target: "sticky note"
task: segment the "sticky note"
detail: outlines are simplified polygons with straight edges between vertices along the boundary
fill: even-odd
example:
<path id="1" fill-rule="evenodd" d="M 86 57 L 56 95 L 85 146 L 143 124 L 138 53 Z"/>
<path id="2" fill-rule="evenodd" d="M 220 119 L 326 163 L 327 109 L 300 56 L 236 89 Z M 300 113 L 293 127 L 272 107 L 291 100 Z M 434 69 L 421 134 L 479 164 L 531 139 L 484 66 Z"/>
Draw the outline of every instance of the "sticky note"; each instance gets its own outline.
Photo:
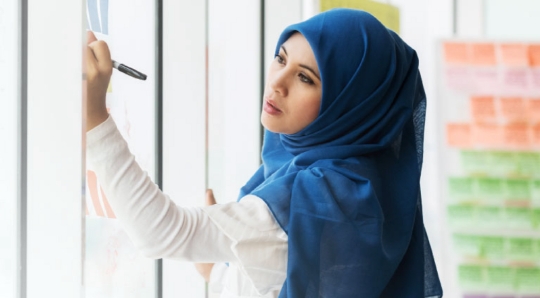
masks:
<path id="1" fill-rule="evenodd" d="M 540 44 L 531 44 L 529 47 L 529 64 L 534 67 L 536 66 L 540 66 Z"/>
<path id="2" fill-rule="evenodd" d="M 92 201 L 92 205 L 96 215 L 100 217 L 105 217 L 105 216 L 102 205 L 100 201 L 99 194 L 98 195 L 99 188 L 96 175 L 93 171 L 87 171 L 87 183 L 90 195 Z"/>
<path id="3" fill-rule="evenodd" d="M 468 43 L 460 42 L 444 42 L 443 45 L 443 54 L 445 63 L 451 65 L 462 65 L 470 63 L 470 56 L 469 49 L 470 47 Z"/>
<path id="4" fill-rule="evenodd" d="M 504 138 L 503 143 L 504 141 L 505 146 L 514 148 L 519 149 L 524 149 L 524 150 L 529 148 L 531 144 L 531 140 L 529 132 L 529 125 L 522 123 L 511 123 L 513 124 L 508 124 L 504 126 Z"/>
<path id="5" fill-rule="evenodd" d="M 474 144 L 484 147 L 491 148 L 495 148 L 501 146 L 502 136 L 502 131 L 499 125 L 495 124 L 487 124 L 483 123 L 483 124 L 478 123 L 472 126 L 472 139 L 474 140 Z"/>
<path id="6" fill-rule="evenodd" d="M 506 225 L 508 228 L 525 230 L 532 229 L 532 210 L 528 208 L 524 207 L 506 207 L 505 210 Z"/>
<path id="7" fill-rule="evenodd" d="M 506 179 L 506 188 L 507 192 L 506 193 L 507 199 L 512 200 L 525 200 L 529 201 L 531 197 L 530 185 L 530 181 L 526 179 Z"/>
<path id="8" fill-rule="evenodd" d="M 492 206 L 477 206 L 475 213 L 477 225 L 479 227 L 497 229 L 503 226 L 502 224 L 504 220 L 504 213 L 502 207 Z"/>
<path id="9" fill-rule="evenodd" d="M 480 266 L 476 265 L 467 265 L 463 264 L 458 266 L 458 274 L 459 284 L 465 289 L 476 289 L 484 287 L 485 283 L 485 279 L 484 268 Z"/>
<path id="10" fill-rule="evenodd" d="M 496 121 L 495 100 L 493 96 L 472 96 L 470 99 L 471 114 L 473 121 L 480 122 L 492 122 Z"/>
<path id="11" fill-rule="evenodd" d="M 474 181 L 471 177 L 448 177 L 448 185 L 449 193 L 450 197 L 460 199 L 470 199 L 475 196 Z"/>
<path id="12" fill-rule="evenodd" d="M 526 114 L 527 116 L 527 112 L 524 99 L 520 97 L 500 97 L 500 103 L 501 115 L 505 120 L 510 121 L 527 121 Z"/>
<path id="13" fill-rule="evenodd" d="M 509 68 L 511 69 L 506 69 L 502 71 L 502 82 L 501 91 L 507 93 L 522 94 L 527 92 L 531 86 L 530 87 L 529 77 L 532 76 L 527 69 L 517 69 Z"/>
<path id="14" fill-rule="evenodd" d="M 528 51 L 528 45 L 521 43 L 504 43 L 499 45 L 500 50 L 501 54 L 501 61 L 503 65 L 510 66 L 528 66 L 529 62 Z"/>
<path id="15" fill-rule="evenodd" d="M 516 275 L 515 268 L 503 266 L 491 266 L 486 268 L 487 278 L 487 286 L 493 290 L 504 291 L 510 291 L 514 290 L 514 286 L 516 282 Z"/>
<path id="16" fill-rule="evenodd" d="M 101 217 L 116 218 L 116 216 L 112 209 L 104 192 L 100 185 L 98 183 L 96 174 L 92 171 L 88 170 L 86 175 L 89 194 L 90 198 L 91 198 L 92 208 L 96 216 Z M 90 214 L 89 210 L 87 214 Z"/>
<path id="17" fill-rule="evenodd" d="M 487 294 L 470 293 L 465 293 L 467 294 L 463 294 L 462 298 L 489 298 Z"/>
<path id="18" fill-rule="evenodd" d="M 540 122 L 540 98 L 531 98 L 526 102 L 527 108 L 527 112 L 526 114 L 529 121 L 534 122 Z"/>
<path id="19" fill-rule="evenodd" d="M 531 131 L 531 141 L 532 145 L 536 146 L 540 145 L 540 123 L 533 125 L 530 127 Z"/>
<path id="20" fill-rule="evenodd" d="M 504 185 L 504 180 L 497 178 L 486 177 L 484 178 L 477 178 L 476 180 L 478 197 L 484 200 L 491 201 L 504 199 L 505 192 Z"/>
<path id="21" fill-rule="evenodd" d="M 473 206 L 465 205 L 447 205 L 447 210 L 449 225 L 456 228 L 463 227 L 470 227 L 471 224 L 474 224 L 475 219 L 474 212 L 475 210 Z"/>
<path id="22" fill-rule="evenodd" d="M 471 128 L 469 124 L 463 123 L 447 123 L 446 128 L 447 144 L 452 147 L 462 148 L 471 147 Z"/>
<path id="23" fill-rule="evenodd" d="M 517 161 L 515 153 L 510 151 L 492 151 L 488 153 L 491 157 L 491 165 L 490 167 L 493 175 L 501 175 L 505 176 L 512 175 L 516 173 L 518 169 L 517 165 Z"/>
<path id="24" fill-rule="evenodd" d="M 518 174 L 525 176 L 534 176 L 540 174 L 540 154 L 535 152 L 521 152 L 516 154 L 517 158 L 518 168 Z"/>
<path id="25" fill-rule="evenodd" d="M 460 66 L 447 66 L 444 71 L 444 82 L 447 89 L 459 91 L 468 93 L 473 89 L 475 80 L 473 75 L 471 71 L 468 67 Z"/>
<path id="26" fill-rule="evenodd" d="M 481 250 L 481 238 L 475 235 L 455 234 L 452 237 L 453 242 L 455 251 L 459 254 L 472 257 L 476 257 L 480 256 Z"/>
<path id="27" fill-rule="evenodd" d="M 529 238 L 510 238 L 506 241 L 508 241 L 508 246 L 507 257 L 514 261 L 527 261 L 534 260 L 535 254 L 534 256 L 535 250 L 534 243 L 533 239 Z"/>
<path id="28" fill-rule="evenodd" d="M 536 68 L 532 68 L 534 69 L 529 69 L 529 80 L 530 78 L 529 84 L 530 84 L 529 88 L 531 93 L 534 94 L 539 94 L 540 92 L 540 69 Z"/>
<path id="29" fill-rule="evenodd" d="M 518 290 L 525 292 L 534 293 L 540 293 L 540 268 L 516 268 L 516 275 Z"/>
<path id="30" fill-rule="evenodd" d="M 532 179 L 530 182 L 531 199 L 531 203 L 536 206 L 540 206 L 540 180 L 538 179 Z"/>
<path id="31" fill-rule="evenodd" d="M 472 43 L 471 47 L 472 55 L 472 59 L 471 64 L 481 66 L 493 66 L 497 64 L 495 52 L 495 45 L 492 43 Z"/>
<path id="32" fill-rule="evenodd" d="M 531 211 L 532 228 L 536 230 L 540 230 L 540 208 L 536 208 Z M 538 245 L 538 252 L 540 256 L 540 247 Z M 540 243 L 540 238 L 538 244 L 540 245 Z"/>
<path id="33" fill-rule="evenodd" d="M 471 174 L 482 174 L 487 173 L 490 169 L 490 156 L 487 152 L 483 151 L 467 150 L 460 150 L 460 157 L 461 167 L 467 172 Z"/>
<path id="34" fill-rule="evenodd" d="M 505 239 L 502 237 L 496 237 L 486 236 L 481 238 L 481 256 L 488 258 L 493 258 L 498 259 L 505 258 L 506 253 L 505 248 Z"/>
<path id="35" fill-rule="evenodd" d="M 538 238 L 534 240 L 536 249 L 535 252 L 535 260 L 538 262 L 540 262 L 540 238 Z"/>
<path id="36" fill-rule="evenodd" d="M 395 6 L 370 0 L 320 0 L 320 6 L 321 12 L 330 9 L 338 7 L 344 7 L 349 8 L 360 9 L 369 12 L 388 28 L 398 33 L 400 28 L 400 16 L 399 9 Z"/>
<path id="37" fill-rule="evenodd" d="M 487 68 L 479 68 L 473 70 L 471 79 L 473 83 L 474 88 L 474 92 L 478 94 L 491 94 L 498 93 L 501 88 L 506 86 L 501 86 L 501 82 L 500 73 L 497 69 Z"/>

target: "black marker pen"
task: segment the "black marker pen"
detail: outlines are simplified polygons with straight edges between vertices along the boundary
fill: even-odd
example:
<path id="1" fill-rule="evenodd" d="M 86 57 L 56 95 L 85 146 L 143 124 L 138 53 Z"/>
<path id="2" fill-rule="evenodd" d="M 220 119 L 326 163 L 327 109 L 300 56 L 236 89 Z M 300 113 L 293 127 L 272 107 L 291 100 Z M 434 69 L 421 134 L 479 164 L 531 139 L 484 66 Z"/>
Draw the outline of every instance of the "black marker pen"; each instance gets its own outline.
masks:
<path id="1" fill-rule="evenodd" d="M 113 69 L 114 68 L 128 75 L 141 80 L 146 80 L 147 76 L 144 74 L 132 68 L 125 65 L 112 60 L 113 65 Z"/>

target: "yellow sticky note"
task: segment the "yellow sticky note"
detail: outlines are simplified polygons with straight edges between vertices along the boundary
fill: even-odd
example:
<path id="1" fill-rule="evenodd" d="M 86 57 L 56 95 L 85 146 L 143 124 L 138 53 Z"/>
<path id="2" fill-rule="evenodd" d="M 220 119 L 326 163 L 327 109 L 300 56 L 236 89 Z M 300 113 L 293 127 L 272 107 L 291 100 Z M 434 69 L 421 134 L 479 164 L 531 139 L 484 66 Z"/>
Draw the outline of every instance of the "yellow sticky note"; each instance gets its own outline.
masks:
<path id="1" fill-rule="evenodd" d="M 383 24 L 388 28 L 395 32 L 399 34 L 400 24 L 400 16 L 399 9 L 395 6 L 374 1 L 370 0 L 320 0 L 320 6 L 321 12 L 334 8 L 349 8 L 362 10 L 366 11 L 370 13 L 374 16 Z"/>

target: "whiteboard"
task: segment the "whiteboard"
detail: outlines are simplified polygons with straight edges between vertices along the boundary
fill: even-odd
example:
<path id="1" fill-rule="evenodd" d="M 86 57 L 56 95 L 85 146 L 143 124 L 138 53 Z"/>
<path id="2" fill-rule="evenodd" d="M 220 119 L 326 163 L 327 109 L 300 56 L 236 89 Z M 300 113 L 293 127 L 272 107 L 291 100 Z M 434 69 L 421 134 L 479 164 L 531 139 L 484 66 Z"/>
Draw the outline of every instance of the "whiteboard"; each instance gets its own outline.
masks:
<path id="1" fill-rule="evenodd" d="M 151 178 L 155 178 L 156 158 L 156 124 L 155 111 L 156 77 L 155 71 L 156 55 L 156 5 L 155 1 L 130 0 L 86 0 L 86 26 L 95 33 L 97 38 L 107 41 L 113 59 L 141 71 L 149 78 L 145 81 L 141 81 L 114 70 L 107 96 L 107 108 L 138 162 Z M 93 172 L 87 171 L 85 205 L 86 216 L 85 221 L 86 230 L 84 272 L 84 285 L 85 297 L 153 297 L 157 291 L 155 261 L 144 257 L 136 250 L 113 211 Z"/>

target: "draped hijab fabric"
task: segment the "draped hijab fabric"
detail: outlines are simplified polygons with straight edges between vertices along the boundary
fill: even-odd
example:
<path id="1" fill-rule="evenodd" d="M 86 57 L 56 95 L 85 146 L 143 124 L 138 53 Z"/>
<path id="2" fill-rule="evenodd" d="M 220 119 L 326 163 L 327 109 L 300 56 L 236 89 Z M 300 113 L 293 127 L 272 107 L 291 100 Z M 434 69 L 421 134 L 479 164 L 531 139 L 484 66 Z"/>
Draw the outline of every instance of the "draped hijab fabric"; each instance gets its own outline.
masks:
<path id="1" fill-rule="evenodd" d="M 420 182 L 426 101 L 415 51 L 368 13 L 350 9 L 333 9 L 285 29 L 278 40 L 276 54 L 283 43 L 295 32 L 301 33 L 308 41 L 315 55 L 322 81 L 322 97 L 319 115 L 311 124 L 295 134 L 279 134 L 265 131 L 262 153 L 263 164 L 240 192 L 240 198 L 248 194 L 256 195 L 265 201 L 280 225 L 288 235 L 288 260 L 287 277 L 279 297 L 442 297 L 442 291 L 429 243 L 424 228 L 421 205 Z"/>

